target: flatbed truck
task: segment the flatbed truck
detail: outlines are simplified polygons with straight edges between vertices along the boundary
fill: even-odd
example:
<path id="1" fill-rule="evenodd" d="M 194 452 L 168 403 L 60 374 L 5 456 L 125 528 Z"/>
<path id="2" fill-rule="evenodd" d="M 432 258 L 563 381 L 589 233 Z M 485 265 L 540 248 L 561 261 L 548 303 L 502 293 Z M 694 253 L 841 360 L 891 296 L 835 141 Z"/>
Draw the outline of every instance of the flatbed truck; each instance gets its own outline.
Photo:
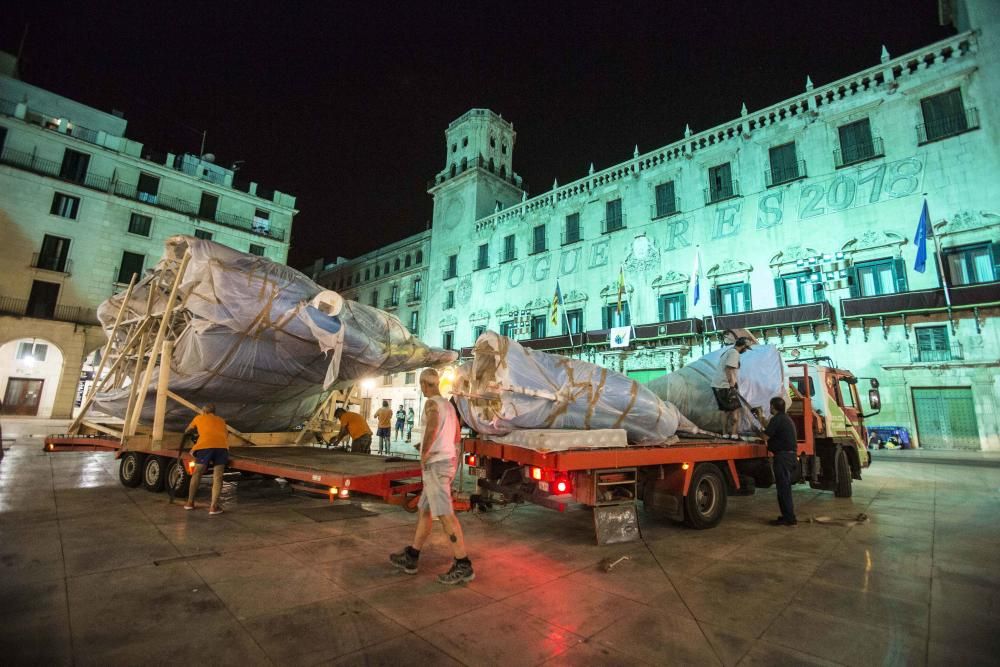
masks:
<path id="1" fill-rule="evenodd" d="M 604 448 L 583 448 L 544 452 L 476 437 L 463 440 L 464 454 L 485 503 L 530 501 L 563 510 L 571 502 L 598 509 L 642 502 L 646 512 L 658 518 L 680 521 L 695 529 L 713 528 L 723 519 L 729 494 L 751 494 L 756 487 L 768 488 L 774 481 L 766 445 L 758 439 L 736 441 L 715 437 L 686 437 L 674 444 Z M 860 480 L 863 468 L 871 465 L 863 419 L 857 387 L 858 379 L 848 371 L 821 365 L 800 363 L 789 365 L 789 415 L 795 423 L 798 435 L 799 483 L 808 483 L 812 488 L 831 490 L 837 497 L 850 497 L 853 480 Z M 868 398 L 871 409 L 880 409 L 877 379 L 872 379 Z"/>

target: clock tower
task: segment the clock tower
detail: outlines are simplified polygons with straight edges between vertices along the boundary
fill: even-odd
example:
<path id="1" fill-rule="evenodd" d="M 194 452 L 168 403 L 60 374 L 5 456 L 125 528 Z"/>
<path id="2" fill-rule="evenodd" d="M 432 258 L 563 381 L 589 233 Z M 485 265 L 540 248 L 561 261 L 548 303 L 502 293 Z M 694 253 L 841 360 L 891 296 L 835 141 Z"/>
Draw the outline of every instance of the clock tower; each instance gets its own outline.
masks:
<path id="1" fill-rule="evenodd" d="M 431 241 L 430 286 L 422 336 L 428 344 L 458 349 L 471 344 L 471 325 L 458 316 L 470 294 L 476 290 L 476 280 L 483 280 L 476 270 L 480 245 L 488 241 L 479 239 L 476 230 L 476 221 L 523 200 L 522 180 L 512 169 L 512 155 L 516 134 L 512 124 L 489 109 L 471 109 L 449 125 L 445 132 L 446 156 L 444 169 L 435 176 L 428 191 L 434 199 Z M 492 254 L 499 250 L 491 248 L 487 251 Z"/>

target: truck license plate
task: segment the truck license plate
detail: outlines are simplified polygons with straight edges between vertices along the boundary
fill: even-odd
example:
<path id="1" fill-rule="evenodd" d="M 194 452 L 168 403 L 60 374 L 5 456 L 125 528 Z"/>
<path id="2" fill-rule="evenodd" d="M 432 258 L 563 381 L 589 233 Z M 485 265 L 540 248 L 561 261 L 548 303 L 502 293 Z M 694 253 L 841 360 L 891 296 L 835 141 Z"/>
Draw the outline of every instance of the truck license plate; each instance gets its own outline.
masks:
<path id="1" fill-rule="evenodd" d="M 478 478 L 485 479 L 487 475 L 485 467 L 470 467 L 470 471 L 472 475 Z"/>
<path id="2" fill-rule="evenodd" d="M 549 492 L 549 483 L 545 481 L 539 481 L 538 484 L 538 489 L 543 492 Z"/>

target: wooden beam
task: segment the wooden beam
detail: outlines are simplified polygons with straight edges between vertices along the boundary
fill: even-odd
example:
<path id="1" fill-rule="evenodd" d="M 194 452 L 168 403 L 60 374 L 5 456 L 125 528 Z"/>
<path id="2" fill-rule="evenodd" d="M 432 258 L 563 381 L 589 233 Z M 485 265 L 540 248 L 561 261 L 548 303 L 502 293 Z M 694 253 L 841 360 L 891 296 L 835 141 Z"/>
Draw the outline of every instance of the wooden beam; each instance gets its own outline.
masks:
<path id="1" fill-rule="evenodd" d="M 165 394 L 170 398 L 191 410 L 197 414 L 203 414 L 203 411 L 199 407 L 173 392 L 168 390 Z M 244 434 L 241 432 L 226 424 L 226 430 L 251 445 L 255 445 L 256 443 Z"/>
<path id="2" fill-rule="evenodd" d="M 170 374 L 170 370 L 173 347 L 173 340 L 164 340 L 160 362 L 152 432 L 152 437 L 154 444 L 162 441 L 164 428 L 164 422 Z"/>
<path id="3" fill-rule="evenodd" d="M 87 427 L 119 438 L 122 436 L 122 433 L 111 428 L 97 423 L 84 420 L 81 424 Z"/>

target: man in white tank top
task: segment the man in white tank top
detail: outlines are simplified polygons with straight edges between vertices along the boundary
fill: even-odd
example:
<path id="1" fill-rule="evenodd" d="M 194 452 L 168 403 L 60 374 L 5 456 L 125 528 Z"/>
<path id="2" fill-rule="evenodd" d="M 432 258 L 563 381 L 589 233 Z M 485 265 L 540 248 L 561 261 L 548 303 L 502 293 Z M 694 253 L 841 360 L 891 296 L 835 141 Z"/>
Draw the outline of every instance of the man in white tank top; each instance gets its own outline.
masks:
<path id="1" fill-rule="evenodd" d="M 456 584 L 473 580 L 475 576 L 466 551 L 462 529 L 452 507 L 451 488 L 458 462 L 458 443 L 460 435 L 460 425 L 454 406 L 440 394 L 438 372 L 428 368 L 420 374 L 420 387 L 427 400 L 422 418 L 424 429 L 422 441 L 420 445 L 423 488 L 418 505 L 419 516 L 413 543 L 401 552 L 390 555 L 390 562 L 408 574 L 417 574 L 420 551 L 431 532 L 434 518 L 438 518 L 448 538 L 455 560 L 450 570 L 437 578 L 443 584 Z"/>

